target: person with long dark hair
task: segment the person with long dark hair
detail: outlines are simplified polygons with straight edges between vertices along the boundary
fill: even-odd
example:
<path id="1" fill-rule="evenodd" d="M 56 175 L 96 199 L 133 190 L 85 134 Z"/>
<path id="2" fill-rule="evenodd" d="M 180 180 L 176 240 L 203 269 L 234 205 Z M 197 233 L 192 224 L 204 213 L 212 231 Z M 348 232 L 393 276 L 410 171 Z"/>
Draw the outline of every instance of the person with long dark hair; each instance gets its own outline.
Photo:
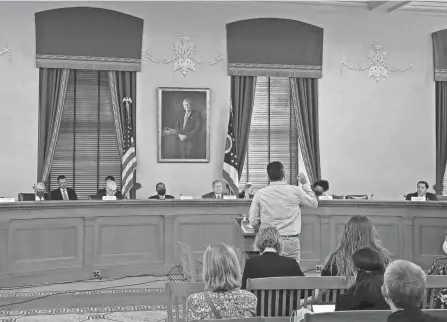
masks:
<path id="1" fill-rule="evenodd" d="M 389 306 L 386 302 L 382 294 L 381 288 L 384 280 L 385 264 L 384 259 L 382 254 L 370 248 L 364 248 L 355 252 L 352 257 L 354 266 L 356 270 L 356 277 L 355 284 L 353 285 L 343 294 L 338 295 L 336 299 L 336 311 L 360 310 L 390 310 Z"/>
<path id="2" fill-rule="evenodd" d="M 376 230 L 370 219 L 366 216 L 361 215 L 357 215 L 350 218 L 346 224 L 339 244 L 335 250 L 330 254 L 323 268 L 321 276 L 353 276 L 357 273 L 353 263 L 353 254 L 358 250 L 367 247 L 377 251 L 383 256 L 386 267 L 391 260 L 388 250 L 384 247 Z"/>

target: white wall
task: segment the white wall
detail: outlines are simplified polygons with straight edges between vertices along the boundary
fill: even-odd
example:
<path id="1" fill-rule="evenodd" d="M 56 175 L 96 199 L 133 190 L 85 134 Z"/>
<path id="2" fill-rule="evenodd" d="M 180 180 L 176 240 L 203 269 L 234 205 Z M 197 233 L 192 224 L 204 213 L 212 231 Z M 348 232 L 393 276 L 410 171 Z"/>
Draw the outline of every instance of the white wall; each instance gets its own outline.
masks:
<path id="1" fill-rule="evenodd" d="M 208 61 L 226 52 L 225 24 L 237 20 L 259 17 L 278 17 L 294 19 L 324 27 L 324 46 L 323 77 L 320 81 L 320 141 L 322 172 L 323 178 L 330 181 L 332 191 L 336 193 L 373 193 L 376 199 L 396 199 L 404 192 L 414 191 L 417 180 L 427 180 L 433 186 L 435 177 L 435 130 L 433 60 L 431 33 L 447 27 L 447 18 L 440 16 L 426 16 L 395 12 L 391 13 L 369 12 L 363 8 L 298 4 L 246 3 L 158 3 L 124 2 L 96 3 L 40 2 L 24 3 L 0 3 L 0 46 L 8 42 L 14 51 L 11 63 L 6 56 L 0 56 L 0 95 L 2 99 L 0 119 L 0 133 L 2 144 L 0 161 L 3 183 L 0 187 L 0 196 L 14 196 L 19 192 L 30 191 L 37 172 L 37 138 L 38 72 L 35 66 L 35 45 L 34 12 L 53 8 L 72 6 L 88 6 L 103 7 L 144 18 L 144 32 L 143 47 L 162 59 L 171 55 L 176 37 L 184 33 L 195 37 L 198 56 L 206 62 L 185 77 L 172 71 L 172 65 L 146 63 L 138 77 L 137 117 L 138 163 L 137 176 L 143 187 L 138 193 L 138 198 L 146 198 L 154 192 L 156 182 L 164 180 L 170 193 L 176 196 L 180 193 L 198 196 L 210 190 L 212 180 L 220 176 L 223 157 L 229 98 L 229 78 L 220 66 L 208 67 Z M 211 87 L 211 162 L 207 164 L 157 164 L 157 87 Z M 364 63 L 370 45 L 376 41 L 387 46 L 390 66 L 401 68 L 411 59 L 416 68 L 416 73 L 390 73 L 388 78 L 379 83 L 367 77 L 368 72 L 340 71 L 340 61 L 345 56 L 350 63 L 360 66 Z"/>

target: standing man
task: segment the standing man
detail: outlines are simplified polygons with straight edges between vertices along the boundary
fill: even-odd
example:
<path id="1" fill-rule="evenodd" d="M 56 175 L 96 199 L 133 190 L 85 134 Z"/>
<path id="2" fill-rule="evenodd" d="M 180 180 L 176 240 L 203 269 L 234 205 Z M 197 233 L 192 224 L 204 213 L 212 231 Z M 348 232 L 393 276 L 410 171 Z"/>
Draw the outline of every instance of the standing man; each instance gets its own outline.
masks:
<path id="1" fill-rule="evenodd" d="M 51 200 L 78 200 L 77 196 L 74 190 L 70 188 L 67 187 L 67 183 L 66 176 L 62 175 L 61 175 L 57 177 L 59 188 L 52 191 L 51 192 Z"/>
<path id="2" fill-rule="evenodd" d="M 202 123 L 202 119 L 200 113 L 191 109 L 191 99 L 185 98 L 183 101 L 183 106 L 184 110 L 181 114 L 180 119 L 176 123 L 176 128 L 180 142 L 181 158 L 184 159 L 192 159 L 197 158 L 198 148 L 199 143 L 198 136 L 201 129 Z"/>
<path id="3" fill-rule="evenodd" d="M 270 181 L 270 185 L 259 190 L 255 195 L 251 204 L 249 212 L 249 220 L 251 225 L 257 230 L 259 226 L 263 227 L 272 226 L 278 230 L 284 242 L 283 256 L 294 258 L 299 263 L 300 256 L 301 213 L 300 205 L 304 205 L 313 208 L 318 208 L 318 203 L 317 198 L 308 183 L 307 177 L 302 172 L 298 176 L 298 186 L 293 186 L 286 183 L 284 168 L 281 162 L 275 161 L 267 165 L 267 173 Z"/>

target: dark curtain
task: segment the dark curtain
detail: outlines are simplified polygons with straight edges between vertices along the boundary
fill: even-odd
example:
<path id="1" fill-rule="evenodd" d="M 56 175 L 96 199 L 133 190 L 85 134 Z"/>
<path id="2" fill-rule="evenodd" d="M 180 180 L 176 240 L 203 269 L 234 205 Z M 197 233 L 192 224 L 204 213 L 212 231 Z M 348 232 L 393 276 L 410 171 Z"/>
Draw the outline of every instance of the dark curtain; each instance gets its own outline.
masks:
<path id="1" fill-rule="evenodd" d="M 68 70 L 64 69 L 39 68 L 39 95 L 38 118 L 38 144 L 37 181 L 46 181 L 48 174 L 48 163 L 51 168 L 51 161 L 54 153 L 55 143 L 59 131 L 60 119 L 65 99 L 66 87 L 68 80 Z M 58 102 L 60 103 L 58 107 Z"/>
<path id="2" fill-rule="evenodd" d="M 299 142 L 302 153 L 307 174 L 311 183 L 321 178 L 319 143 L 319 129 L 318 106 L 318 79 L 314 78 L 290 78 L 290 82 L 292 103 L 297 120 Z"/>
<path id="3" fill-rule="evenodd" d="M 137 148 L 136 127 L 136 72 L 130 71 L 116 71 L 116 77 L 117 91 L 118 101 L 122 110 L 125 108 L 125 104 L 123 104 L 123 97 L 129 97 L 132 99 L 131 110 L 131 123 L 133 134 L 135 149 Z M 136 199 L 136 190 L 130 190 L 130 199 Z M 122 126 L 125 126 L 124 113 L 121 109 L 121 122 Z M 136 173 L 134 173 L 134 187 L 136 183 Z"/>
<path id="4" fill-rule="evenodd" d="M 231 76 L 231 102 L 233 110 L 234 122 L 234 131 L 237 150 L 238 166 L 238 175 L 240 180 L 246 155 L 253 109 L 255 95 L 256 81 L 256 76 Z"/>
<path id="5" fill-rule="evenodd" d="M 436 184 L 435 186 L 436 194 L 442 195 L 444 186 L 444 178 L 447 162 L 447 81 L 436 81 L 436 102 L 435 100 L 436 108 Z"/>

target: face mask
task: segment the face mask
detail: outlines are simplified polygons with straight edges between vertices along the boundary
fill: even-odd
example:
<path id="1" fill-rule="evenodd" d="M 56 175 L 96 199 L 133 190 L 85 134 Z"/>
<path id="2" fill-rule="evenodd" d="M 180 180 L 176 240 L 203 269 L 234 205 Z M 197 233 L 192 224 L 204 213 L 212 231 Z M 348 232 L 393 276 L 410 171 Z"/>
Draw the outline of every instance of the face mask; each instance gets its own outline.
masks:
<path id="1" fill-rule="evenodd" d="M 158 195 L 163 196 L 166 194 L 166 189 L 160 189 L 157 191 Z"/>
<path id="2" fill-rule="evenodd" d="M 42 198 L 44 196 L 44 192 L 42 191 L 36 191 L 36 195 L 40 198 Z"/>
<path id="3" fill-rule="evenodd" d="M 315 191 L 315 195 L 318 196 L 320 196 L 324 193 L 320 191 L 319 191 Z"/>
<path id="4" fill-rule="evenodd" d="M 444 253 L 446 253 L 447 255 L 447 240 L 445 241 L 444 241 L 443 245 L 443 249 Z"/>

